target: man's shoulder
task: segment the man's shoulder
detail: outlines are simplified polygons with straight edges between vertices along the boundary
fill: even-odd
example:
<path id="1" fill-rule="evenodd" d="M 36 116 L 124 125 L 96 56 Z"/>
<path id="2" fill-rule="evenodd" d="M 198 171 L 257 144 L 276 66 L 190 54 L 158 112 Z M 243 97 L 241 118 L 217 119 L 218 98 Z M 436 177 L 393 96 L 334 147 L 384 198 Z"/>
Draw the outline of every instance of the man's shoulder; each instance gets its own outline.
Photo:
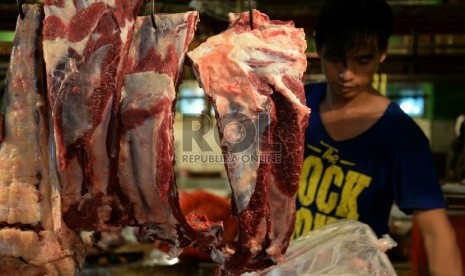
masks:
<path id="1" fill-rule="evenodd" d="M 306 92 L 319 91 L 324 91 L 326 88 L 327 83 L 325 82 L 312 82 L 310 83 L 306 83 L 304 86 Z"/>
<path id="2" fill-rule="evenodd" d="M 390 103 L 384 115 L 384 117 L 388 119 L 387 122 L 395 129 L 402 131 L 410 132 L 411 131 L 416 133 L 421 130 L 417 123 L 415 122 L 413 118 L 408 115 L 401 109 L 399 105 L 394 102 L 390 102 Z"/>
<path id="3" fill-rule="evenodd" d="M 304 85 L 306 100 L 307 98 L 307 106 L 310 106 L 321 101 L 322 96 L 323 98 L 324 93 L 326 90 L 326 82 L 318 82 L 316 83 L 308 83 Z"/>
<path id="4" fill-rule="evenodd" d="M 380 135 L 380 139 L 390 145 L 390 147 L 396 148 L 400 147 L 408 151 L 411 149 L 421 147 L 426 147 L 429 143 L 425 134 L 418 124 L 395 103 L 391 102 L 379 123 L 378 132 Z"/>

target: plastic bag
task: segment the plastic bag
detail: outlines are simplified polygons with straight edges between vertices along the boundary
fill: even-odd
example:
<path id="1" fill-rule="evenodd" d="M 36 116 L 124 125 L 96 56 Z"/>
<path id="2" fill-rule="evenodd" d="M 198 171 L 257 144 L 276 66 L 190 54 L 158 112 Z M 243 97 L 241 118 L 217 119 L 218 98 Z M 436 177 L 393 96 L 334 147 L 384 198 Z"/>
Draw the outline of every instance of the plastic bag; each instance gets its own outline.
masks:
<path id="1" fill-rule="evenodd" d="M 265 270 L 252 273 L 248 273 L 242 274 L 247 276 L 310 275 L 397 275 L 390 261 L 384 252 L 396 245 L 395 241 L 387 235 L 379 240 L 368 225 L 356 221 L 348 220 L 338 220 L 291 242 L 282 262 Z"/>

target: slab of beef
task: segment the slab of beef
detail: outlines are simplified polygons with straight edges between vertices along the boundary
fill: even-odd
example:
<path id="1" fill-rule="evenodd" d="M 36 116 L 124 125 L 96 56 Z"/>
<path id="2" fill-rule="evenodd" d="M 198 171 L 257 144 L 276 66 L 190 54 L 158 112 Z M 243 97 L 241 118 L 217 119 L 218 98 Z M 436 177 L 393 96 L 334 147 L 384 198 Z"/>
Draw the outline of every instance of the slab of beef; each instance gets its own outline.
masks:
<path id="1" fill-rule="evenodd" d="M 239 240 L 214 251 L 211 256 L 222 265 L 223 272 L 234 274 L 265 268 L 281 260 L 287 248 L 294 227 L 295 213 L 295 198 L 299 181 L 303 156 L 304 134 L 310 110 L 305 106 L 304 92 L 302 80 L 306 67 L 306 43 L 303 29 L 295 28 L 293 22 L 272 21 L 265 15 L 254 9 L 253 16 L 254 25 L 252 31 L 249 24 L 249 13 L 230 14 L 230 27 L 222 33 L 212 37 L 188 54 L 193 63 L 196 74 L 215 110 L 226 167 L 233 195 L 232 204 L 239 226 Z"/>
<path id="2" fill-rule="evenodd" d="M 183 216 L 180 208 L 174 174 L 174 142 L 173 138 L 174 108 L 176 96 L 176 87 L 178 86 L 188 46 L 193 38 L 198 20 L 197 11 L 175 14 L 155 15 L 156 29 L 154 27 L 150 16 L 138 17 L 135 24 L 134 33 L 125 67 L 126 72 L 121 103 L 121 131 L 118 174 L 119 182 L 124 193 L 129 199 L 136 225 L 141 226 L 141 234 L 145 237 L 164 241 L 171 246 L 173 256 L 180 252 L 176 250 L 193 244 L 207 248 L 217 240 L 216 236 L 220 233 L 221 227 L 193 217 L 190 225 Z"/>
<path id="3" fill-rule="evenodd" d="M 82 246 L 77 236 L 63 223 L 61 215 L 60 188 L 56 167 L 55 156 L 49 152 L 49 146 L 52 141 L 49 132 L 49 120 L 47 114 L 47 100 L 41 69 L 43 65 L 41 49 L 41 27 L 44 14 L 42 8 L 37 5 L 23 5 L 24 19 L 18 18 L 14 43 L 7 75 L 7 89 L 3 99 L 4 111 L 4 136 L 0 146 L 0 275 L 73 275 L 77 261 L 82 259 Z"/>
<path id="4" fill-rule="evenodd" d="M 144 0 L 76 0 L 72 1 L 54 0 L 46 0 L 45 5 L 45 15 L 43 31 L 48 93 L 52 113 L 58 166 L 62 188 L 62 199 L 65 223 L 74 230 L 104 230 L 114 225 L 120 225 L 127 214 L 116 179 L 117 153 L 117 117 L 122 81 L 122 66 L 132 34 L 134 21 Z"/>

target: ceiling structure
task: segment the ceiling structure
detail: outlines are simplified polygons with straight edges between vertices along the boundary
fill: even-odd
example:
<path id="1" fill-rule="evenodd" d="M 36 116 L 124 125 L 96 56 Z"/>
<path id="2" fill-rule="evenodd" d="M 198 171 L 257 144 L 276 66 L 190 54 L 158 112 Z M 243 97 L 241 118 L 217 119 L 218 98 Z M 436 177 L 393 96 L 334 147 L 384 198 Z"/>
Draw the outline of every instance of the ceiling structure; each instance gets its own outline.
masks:
<path id="1" fill-rule="evenodd" d="M 392 46 L 392 52 L 380 69 L 382 72 L 399 77 L 416 75 L 431 78 L 465 78 L 465 1 L 455 0 L 418 0 L 414 1 L 392 0 L 389 2 L 393 9 L 396 24 L 394 32 L 397 43 Z M 198 43 L 210 36 L 220 32 L 227 27 L 227 12 L 247 11 L 248 7 L 248 1 L 240 0 L 157 0 L 154 5 L 157 12 L 173 13 L 196 9 L 200 11 L 200 20 L 196 38 Z M 252 0 L 252 6 L 269 15 L 271 19 L 292 20 L 297 27 L 303 28 L 308 36 L 312 33 L 314 19 L 323 0 Z M 16 0 L 2 0 L 0 4 L 0 31 L 14 30 L 18 10 Z M 310 71 L 319 74 L 319 65 L 318 58 L 313 55 L 309 55 Z M 9 57 L 4 53 L 0 58 L 0 78 Z M 43 0 L 24 0 L 23 2 L 43 3 Z M 150 1 L 140 13 L 148 13 Z"/>

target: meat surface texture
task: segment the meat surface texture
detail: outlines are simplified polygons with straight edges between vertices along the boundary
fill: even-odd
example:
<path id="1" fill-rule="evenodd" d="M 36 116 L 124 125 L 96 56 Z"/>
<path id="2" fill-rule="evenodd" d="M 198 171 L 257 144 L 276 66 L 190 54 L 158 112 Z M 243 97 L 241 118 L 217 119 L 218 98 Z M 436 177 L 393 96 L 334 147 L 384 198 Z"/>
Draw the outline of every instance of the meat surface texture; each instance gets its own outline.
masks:
<path id="1" fill-rule="evenodd" d="M 215 111 L 219 129 L 222 149 L 233 195 L 232 200 L 233 212 L 238 220 L 239 236 L 238 242 L 227 244 L 212 251 L 212 258 L 222 265 L 221 269 L 226 274 L 237 274 L 264 268 L 280 261 L 287 248 L 293 230 L 295 217 L 295 197 L 298 187 L 303 156 L 304 132 L 307 125 L 310 111 L 306 106 L 302 79 L 307 65 L 305 52 L 306 44 L 304 30 L 294 27 L 294 23 L 269 20 L 267 15 L 253 10 L 253 31 L 249 26 L 249 12 L 229 15 L 230 27 L 222 33 L 212 37 L 188 54 L 193 63 L 195 73 Z"/>
<path id="2" fill-rule="evenodd" d="M 174 104 L 176 97 L 176 88 L 179 82 L 189 44 L 193 38 L 198 20 L 198 12 L 186 12 L 188 13 L 154 15 L 156 26 L 155 29 L 150 16 L 138 17 L 135 24 L 134 33 L 125 67 L 125 76 L 121 104 L 121 132 L 118 171 L 119 182 L 124 193 L 129 199 L 135 222 L 141 228 L 144 238 L 162 240 L 171 246 L 173 255 L 179 254 L 176 250 L 193 244 L 209 247 L 215 240 L 221 229 L 219 225 L 212 224 L 194 230 L 195 221 L 190 225 L 183 216 L 180 208 L 174 174 L 174 142 L 173 138 Z"/>
<path id="3" fill-rule="evenodd" d="M 0 274 L 21 275 L 73 275 L 77 261 L 82 260 L 83 248 L 78 237 L 62 222 L 59 179 L 55 169 L 56 163 L 49 151 L 49 120 L 47 114 L 47 101 L 44 82 L 41 69 L 43 65 L 41 54 L 41 27 L 44 14 L 42 8 L 37 5 L 23 5 L 24 19 L 18 18 L 14 43 L 7 75 L 7 89 L 3 98 L 4 108 L 4 136 L 0 148 Z"/>
<path id="4" fill-rule="evenodd" d="M 94 0 L 57 1 L 47 0 L 45 4 L 45 15 L 43 31 L 44 39 L 43 43 L 46 68 L 49 101 L 52 114 L 58 166 L 62 188 L 64 219 L 68 226 L 76 230 L 103 230 L 120 225 L 127 215 L 127 211 L 121 201 L 121 190 L 116 180 L 117 153 L 118 109 L 122 84 L 122 67 L 133 31 L 133 24 L 143 0 Z"/>

